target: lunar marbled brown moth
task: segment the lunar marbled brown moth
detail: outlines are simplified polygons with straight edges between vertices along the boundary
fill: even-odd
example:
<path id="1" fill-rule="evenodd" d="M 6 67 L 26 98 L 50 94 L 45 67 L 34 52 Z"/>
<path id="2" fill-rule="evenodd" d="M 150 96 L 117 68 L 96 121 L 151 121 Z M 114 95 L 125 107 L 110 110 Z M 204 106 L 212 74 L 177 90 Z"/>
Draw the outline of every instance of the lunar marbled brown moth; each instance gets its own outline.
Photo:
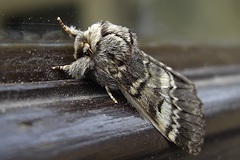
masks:
<path id="1" fill-rule="evenodd" d="M 89 27 L 87 31 L 82 31 L 75 28 L 66 26 L 59 17 L 57 19 L 65 32 L 75 38 L 74 47 L 75 50 L 74 55 L 75 61 L 69 65 L 51 67 L 54 69 L 63 70 L 76 79 L 81 79 L 85 77 L 89 77 L 93 79 L 103 86 L 112 100 L 117 103 L 110 90 L 120 90 L 125 97 L 130 103 L 144 118 L 148 119 L 157 130 L 170 141 L 191 154 L 195 155 L 199 153 L 203 144 L 205 132 L 204 128 L 205 124 L 202 103 L 198 97 L 195 85 L 189 80 L 164 64 L 156 60 L 139 49 L 137 42 L 136 34 L 131 31 L 128 28 L 113 24 L 107 21 L 103 21 L 96 23 Z"/>

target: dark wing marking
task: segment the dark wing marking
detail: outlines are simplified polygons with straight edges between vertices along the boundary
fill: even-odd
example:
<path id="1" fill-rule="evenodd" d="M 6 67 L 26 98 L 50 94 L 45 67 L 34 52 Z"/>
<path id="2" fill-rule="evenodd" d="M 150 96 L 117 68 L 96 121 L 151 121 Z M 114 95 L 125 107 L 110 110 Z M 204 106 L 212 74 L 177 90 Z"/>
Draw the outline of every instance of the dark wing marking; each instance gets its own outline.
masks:
<path id="1" fill-rule="evenodd" d="M 109 72 L 114 78 L 119 88 L 126 98 L 139 112 L 142 116 L 146 118 L 168 139 L 192 154 L 198 154 L 200 151 L 203 143 L 204 131 L 204 120 L 201 100 L 198 98 L 196 89 L 193 83 L 186 78 L 165 65 L 139 50 L 134 50 L 131 57 L 127 61 L 123 62 L 121 66 L 117 66 L 113 74 L 109 68 Z"/>

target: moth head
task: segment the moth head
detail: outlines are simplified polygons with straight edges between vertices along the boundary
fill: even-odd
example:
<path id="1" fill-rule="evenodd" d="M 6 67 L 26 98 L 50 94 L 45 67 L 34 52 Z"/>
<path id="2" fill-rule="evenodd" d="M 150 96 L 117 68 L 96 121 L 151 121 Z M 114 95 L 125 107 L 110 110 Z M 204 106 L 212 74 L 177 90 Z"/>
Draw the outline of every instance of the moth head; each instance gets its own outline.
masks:
<path id="1" fill-rule="evenodd" d="M 65 32 L 69 34 L 69 36 L 75 38 L 74 47 L 74 58 L 77 59 L 86 56 L 91 56 L 93 55 L 93 51 L 91 49 L 90 44 L 87 39 L 84 35 L 84 32 L 80 30 L 77 30 L 75 27 L 71 26 L 69 27 L 65 25 L 62 21 L 60 17 L 57 18 L 57 19 L 59 23 Z"/>
<path id="2" fill-rule="evenodd" d="M 69 27 L 64 24 L 60 18 L 59 16 L 57 19 L 59 23 L 65 32 L 69 34 L 70 36 L 75 38 L 74 47 L 74 58 L 77 59 L 87 56 L 88 58 L 89 56 L 91 60 L 94 60 L 95 55 L 93 55 L 100 52 L 98 51 L 102 49 L 107 46 L 109 47 L 107 48 L 111 50 L 115 50 L 115 54 L 118 54 L 118 58 L 120 56 L 124 56 L 124 54 L 119 54 L 122 53 L 126 53 L 129 49 L 134 47 L 138 47 L 135 33 L 132 33 L 128 28 L 116 25 L 113 24 L 107 21 L 102 21 L 94 24 L 87 29 L 89 30 L 83 31 L 79 30 L 74 27 Z M 102 40 L 108 36 L 113 38 L 117 41 L 111 45 L 109 46 L 108 46 L 111 42 L 111 38 L 109 41 L 104 41 L 101 45 Z M 118 40 L 119 43 L 117 43 Z"/>

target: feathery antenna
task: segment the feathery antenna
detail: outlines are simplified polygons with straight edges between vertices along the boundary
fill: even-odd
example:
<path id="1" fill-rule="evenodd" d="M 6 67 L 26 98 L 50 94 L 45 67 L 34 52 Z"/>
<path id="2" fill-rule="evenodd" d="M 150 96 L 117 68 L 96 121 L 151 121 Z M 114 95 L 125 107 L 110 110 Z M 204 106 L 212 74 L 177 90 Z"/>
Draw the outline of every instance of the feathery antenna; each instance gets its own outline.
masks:
<path id="1" fill-rule="evenodd" d="M 68 28 L 63 22 L 60 17 L 57 17 L 57 19 L 59 23 L 63 29 L 64 31 L 68 30 Z"/>
<path id="2" fill-rule="evenodd" d="M 75 27 L 69 27 L 64 24 L 60 17 L 57 17 L 57 20 L 61 26 L 63 30 L 69 34 L 69 35 L 74 37 L 78 35 L 76 34 L 79 34 L 81 31 L 76 30 Z"/>

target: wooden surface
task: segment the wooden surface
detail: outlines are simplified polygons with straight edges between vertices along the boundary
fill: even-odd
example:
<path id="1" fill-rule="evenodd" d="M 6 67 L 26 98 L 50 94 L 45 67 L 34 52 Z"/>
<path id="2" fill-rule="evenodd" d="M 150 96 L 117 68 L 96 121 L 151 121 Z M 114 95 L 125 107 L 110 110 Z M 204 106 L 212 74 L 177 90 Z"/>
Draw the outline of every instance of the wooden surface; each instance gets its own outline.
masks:
<path id="1" fill-rule="evenodd" d="M 74 80 L 62 73 L 53 71 L 49 68 L 55 65 L 66 64 L 72 61 L 72 49 L 67 45 L 56 46 L 52 45 L 15 45 L 10 44 L 0 47 L 0 71 L 1 75 L 0 94 L 0 160 L 15 159 L 135 159 L 239 159 L 240 155 L 240 68 L 239 49 L 220 48 L 194 48 L 198 52 L 192 52 L 193 48 L 170 47 L 151 48 L 144 48 L 154 56 L 168 64 L 172 64 L 175 60 L 176 64 L 171 66 L 179 70 L 184 74 L 194 80 L 199 90 L 199 95 L 203 102 L 206 116 L 206 137 L 202 152 L 197 156 L 190 155 L 169 142 L 148 122 L 142 119 L 136 111 L 131 107 L 120 93 L 113 93 L 120 104 L 114 104 L 103 88 L 87 80 L 81 82 Z M 187 54 L 191 55 L 186 61 Z M 176 61 L 176 54 L 180 61 Z M 161 55 L 156 54 L 161 51 Z"/>

